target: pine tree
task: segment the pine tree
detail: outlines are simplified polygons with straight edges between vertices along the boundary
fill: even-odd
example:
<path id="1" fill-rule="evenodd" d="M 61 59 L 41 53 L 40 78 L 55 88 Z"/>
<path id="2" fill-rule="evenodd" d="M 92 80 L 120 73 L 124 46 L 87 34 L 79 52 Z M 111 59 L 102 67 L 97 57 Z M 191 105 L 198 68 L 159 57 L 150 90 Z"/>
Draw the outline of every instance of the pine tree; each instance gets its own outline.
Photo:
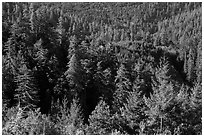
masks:
<path id="1" fill-rule="evenodd" d="M 168 41 L 168 39 L 167 30 L 163 28 L 161 31 L 160 35 L 161 39 L 161 44 L 167 46 L 165 45 Z"/>
<path id="2" fill-rule="evenodd" d="M 27 68 L 26 64 L 23 61 L 21 65 L 21 66 L 18 70 L 19 72 L 17 76 L 15 77 L 15 81 L 17 84 L 16 92 L 15 96 L 17 99 L 20 105 L 20 107 L 30 107 L 32 108 L 37 106 L 39 101 L 38 93 L 39 91 L 36 85 L 36 82 L 34 78 L 31 70 Z"/>
<path id="3" fill-rule="evenodd" d="M 201 101 L 200 87 L 197 83 L 193 88 L 190 89 L 188 86 L 184 85 L 183 84 L 179 92 L 175 98 L 175 104 L 173 108 L 170 112 L 170 117 L 172 124 L 172 133 L 175 134 L 197 134 L 201 134 L 201 114 L 202 116 Z M 190 95 L 190 91 L 191 89 L 192 93 Z"/>
<path id="4" fill-rule="evenodd" d="M 89 118 L 89 126 L 87 130 L 88 133 L 87 134 L 101 135 L 105 135 L 110 134 L 113 129 L 111 125 L 111 118 L 110 109 L 108 105 L 102 100 L 98 103 L 98 104 L 95 109 L 92 113 Z"/>
<path id="5" fill-rule="evenodd" d="M 65 35 L 65 30 L 63 26 L 64 22 L 63 16 L 63 12 L 61 10 L 60 16 L 58 20 L 57 30 L 56 31 L 58 32 L 60 45 L 62 44 L 62 41 Z"/>
<path id="6" fill-rule="evenodd" d="M 7 56 L 3 56 L 2 61 L 2 98 L 3 104 L 6 104 L 6 106 L 10 107 L 14 105 L 15 101 L 14 97 L 16 85 L 14 81 L 15 72 L 14 74 L 12 70 L 12 65 Z"/>
<path id="7" fill-rule="evenodd" d="M 118 37 L 119 33 L 118 35 L 118 31 L 119 30 L 115 29 L 113 31 L 114 35 L 113 33 L 114 37 L 113 35 L 113 41 L 116 42 L 120 40 L 118 40 L 119 38 Z"/>
<path id="8" fill-rule="evenodd" d="M 184 72 L 185 73 L 187 74 L 188 68 L 187 60 L 188 60 L 186 51 L 184 51 L 184 70 L 183 68 Z"/>
<path id="9" fill-rule="evenodd" d="M 202 45 L 200 41 L 199 44 L 197 46 L 197 54 L 196 63 L 196 67 L 194 68 L 196 68 L 197 82 L 197 83 L 201 83 L 202 81 L 202 51 L 201 53 L 202 49 Z"/>
<path id="10" fill-rule="evenodd" d="M 34 53 L 33 57 L 36 62 L 39 66 L 44 66 L 42 67 L 48 66 L 48 55 L 49 51 L 48 50 L 44 48 L 44 44 L 42 43 L 44 43 L 42 39 L 38 40 L 34 45 L 33 53 Z"/>
<path id="11" fill-rule="evenodd" d="M 68 63 L 67 68 L 68 68 L 67 70 L 64 74 L 69 84 L 70 93 L 69 93 L 72 97 L 76 97 L 79 98 L 80 104 L 84 110 L 83 109 L 83 113 L 86 109 L 86 102 L 85 104 L 86 98 L 86 92 L 84 90 L 84 76 L 83 71 L 84 73 L 82 66 L 81 67 L 80 57 L 78 49 L 76 45 L 74 45 L 74 50 L 71 57 L 69 62 Z M 75 42 L 74 44 L 76 44 Z"/>
<path id="12" fill-rule="evenodd" d="M 69 112 L 70 113 L 70 117 L 69 117 L 75 127 L 79 128 L 83 123 L 83 114 L 82 109 L 80 105 L 80 103 L 78 99 L 74 98 L 71 105 Z"/>
<path id="13" fill-rule="evenodd" d="M 34 10 L 34 5 L 35 4 L 31 3 L 29 8 L 30 16 L 30 21 L 29 19 L 30 22 L 31 32 L 35 32 L 36 27 L 35 23 L 36 25 L 36 14 Z"/>
<path id="14" fill-rule="evenodd" d="M 131 93 L 130 94 L 128 97 L 127 104 L 123 105 L 125 106 L 124 109 L 121 109 L 121 114 L 122 116 L 126 121 L 127 126 L 131 129 L 127 130 L 127 132 L 130 132 L 132 134 L 143 134 L 141 133 L 145 130 L 140 128 L 140 123 L 145 121 L 147 117 L 145 113 L 145 109 L 146 109 L 144 101 L 144 99 L 140 96 L 139 91 L 135 91 Z"/>
<path id="15" fill-rule="evenodd" d="M 77 53 L 79 50 L 79 44 L 78 46 L 79 42 L 75 35 L 70 38 L 70 43 L 68 51 L 68 57 L 66 58 L 70 59 L 71 58 L 73 54 Z"/>
<path id="16" fill-rule="evenodd" d="M 199 108 L 199 110 L 202 106 L 202 92 L 201 85 L 198 83 L 196 83 L 192 90 L 191 97 L 190 101 L 191 99 L 191 104 L 193 108 Z"/>
<path id="17" fill-rule="evenodd" d="M 124 29 L 122 29 L 120 39 L 120 41 L 124 41 L 125 39 L 125 33 Z"/>
<path id="18" fill-rule="evenodd" d="M 135 23 L 131 22 L 130 27 L 130 40 L 133 41 L 134 41 L 134 24 Z"/>
<path id="19" fill-rule="evenodd" d="M 15 61 L 15 57 L 16 57 L 18 52 L 17 49 L 17 43 L 15 39 L 15 38 L 12 37 L 11 39 L 10 37 L 6 43 L 3 48 L 3 53 L 4 51 L 6 55 L 5 58 L 6 56 L 5 60 L 6 59 L 5 63 L 7 64 L 5 64 L 8 69 L 9 67 L 14 75 L 16 73 L 16 69 L 17 65 Z"/>
<path id="20" fill-rule="evenodd" d="M 17 69 L 19 64 L 17 62 L 18 50 L 19 50 L 18 46 L 18 42 L 16 40 L 16 29 L 14 26 L 16 25 L 12 25 L 12 29 L 11 27 L 12 32 L 11 37 L 7 39 L 9 40 L 3 45 L 3 59 L 2 75 L 3 89 L 2 87 L 3 93 L 3 101 L 6 101 L 8 106 L 10 106 L 14 105 L 15 100 L 14 96 L 16 85 L 14 79 L 14 78 L 17 74 Z"/>
<path id="21" fill-rule="evenodd" d="M 117 75 L 115 79 L 116 85 L 116 90 L 114 94 L 114 99 L 115 103 L 114 104 L 116 108 L 119 108 L 123 106 L 123 104 L 127 103 L 127 99 L 130 92 L 132 92 L 131 89 L 131 83 L 128 77 L 129 77 L 129 76 L 128 72 L 125 67 L 125 64 L 122 63 L 120 66 L 120 67 L 117 72 Z"/>
<path id="22" fill-rule="evenodd" d="M 202 132 L 202 121 L 201 123 L 202 119 L 202 88 L 200 84 L 198 83 L 196 83 L 192 90 L 192 93 L 190 99 L 191 113 L 194 113 L 190 116 L 193 116 L 191 117 L 191 121 L 192 121 L 190 125 L 192 126 L 195 133 L 197 134 L 201 134 Z"/>
<path id="23" fill-rule="evenodd" d="M 144 97 L 145 101 L 145 103 L 149 109 L 147 112 L 147 116 L 148 114 L 151 120 L 149 121 L 152 121 L 150 125 L 151 126 L 155 127 L 155 130 L 153 127 L 153 133 L 160 134 L 164 133 L 164 126 L 166 126 L 165 122 L 167 121 L 168 117 L 168 109 L 173 105 L 174 101 L 175 94 L 174 91 L 174 86 L 170 81 L 169 77 L 167 76 L 166 75 L 168 71 L 168 63 L 164 63 L 166 64 L 161 64 L 162 66 L 158 69 L 156 71 L 156 80 L 153 79 L 153 94 L 150 95 L 150 98 L 148 98 Z"/>
<path id="24" fill-rule="evenodd" d="M 59 133 L 63 135 L 73 135 L 78 134 L 78 132 L 82 130 L 83 124 L 83 118 L 82 114 L 81 107 L 79 104 L 79 100 L 75 98 L 72 100 L 67 100 L 66 96 L 62 101 L 61 104 L 58 100 L 55 104 L 52 105 L 52 116 L 55 121 L 56 119 L 56 123 L 55 126 Z"/>
<path id="25" fill-rule="evenodd" d="M 194 65 L 194 59 L 195 55 L 194 57 L 193 52 L 190 48 L 188 56 L 188 62 L 187 60 L 188 65 L 187 78 L 190 82 L 194 82 L 195 78 Z"/>
<path id="26" fill-rule="evenodd" d="M 69 84 L 72 89 L 72 93 L 75 94 L 81 90 L 82 88 L 81 81 L 82 83 L 82 70 L 81 65 L 79 61 L 79 58 L 77 54 L 73 54 L 68 64 L 68 69 L 65 73 L 65 75 L 67 79 L 69 82 Z"/>
<path id="27" fill-rule="evenodd" d="M 24 4 L 23 7 L 23 17 L 22 18 L 27 20 L 27 19 L 31 18 L 29 16 L 29 6 L 26 4 Z"/>

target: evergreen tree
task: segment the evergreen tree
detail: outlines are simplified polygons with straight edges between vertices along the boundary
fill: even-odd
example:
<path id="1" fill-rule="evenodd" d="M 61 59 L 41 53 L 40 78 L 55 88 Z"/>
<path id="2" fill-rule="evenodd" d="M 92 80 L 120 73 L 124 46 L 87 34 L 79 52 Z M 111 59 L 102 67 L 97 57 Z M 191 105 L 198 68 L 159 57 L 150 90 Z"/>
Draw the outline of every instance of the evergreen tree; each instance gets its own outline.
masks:
<path id="1" fill-rule="evenodd" d="M 125 39 L 125 33 L 124 29 L 122 29 L 120 39 L 120 41 L 124 41 Z"/>
<path id="2" fill-rule="evenodd" d="M 80 105 L 80 103 L 78 99 L 73 99 L 70 109 L 70 113 L 69 111 L 70 115 L 70 117 L 69 117 L 75 127 L 79 128 L 83 123 L 83 114 L 82 109 Z"/>
<path id="3" fill-rule="evenodd" d="M 79 45 L 78 46 L 79 42 L 75 35 L 70 38 L 70 43 L 68 51 L 68 57 L 66 58 L 70 59 L 74 53 L 75 53 L 79 51 L 79 47 L 78 49 Z"/>
<path id="4" fill-rule="evenodd" d="M 38 93 L 39 91 L 37 87 L 36 86 L 36 82 L 34 78 L 31 70 L 27 68 L 26 64 L 22 62 L 22 64 L 20 68 L 18 70 L 19 72 L 15 78 L 15 82 L 17 83 L 16 93 L 15 96 L 17 99 L 21 107 L 28 107 L 28 106 L 32 108 L 37 106 L 39 101 Z"/>
<path id="5" fill-rule="evenodd" d="M 145 108 L 146 110 L 144 99 L 140 96 L 139 91 L 135 91 L 129 94 L 131 95 L 128 96 L 127 105 L 126 103 L 124 109 L 120 110 L 123 112 L 121 114 L 126 123 L 125 123 L 130 129 L 126 131 L 130 133 L 128 134 L 144 134 L 144 130 L 146 129 L 141 129 L 140 127 L 140 123 L 145 121 L 147 117 L 145 113 Z"/>
<path id="6" fill-rule="evenodd" d="M 201 110 L 202 104 L 202 94 L 201 85 L 198 83 L 196 83 L 193 88 L 192 90 L 191 97 L 191 104 L 193 108 L 199 108 L 200 112 L 202 109 Z"/>
<path id="7" fill-rule="evenodd" d="M 113 130 L 114 130 L 111 125 L 112 123 L 111 118 L 110 109 L 108 105 L 102 100 L 98 103 L 98 104 L 95 109 L 92 113 L 89 118 L 89 126 L 87 130 L 88 133 L 87 134 L 104 135 L 110 134 L 112 129 Z"/>
<path id="8" fill-rule="evenodd" d="M 125 64 L 122 63 L 120 66 L 120 67 L 117 72 L 117 75 L 115 79 L 116 85 L 116 90 L 114 94 L 114 103 L 115 101 L 114 106 L 117 108 L 115 109 L 122 107 L 123 105 L 123 104 L 127 103 L 127 100 L 129 93 L 133 92 L 131 90 L 131 83 L 128 77 L 129 77 L 128 74 L 129 76 L 128 72 L 125 67 Z"/>
<path id="9" fill-rule="evenodd" d="M 48 52 L 48 50 L 43 48 L 43 40 L 41 39 L 37 41 L 34 45 L 34 54 L 35 52 L 34 56 L 34 60 L 38 61 L 38 65 L 42 66 L 46 66 L 48 58 L 47 60 Z"/>
<path id="10" fill-rule="evenodd" d="M 12 37 L 11 39 L 10 37 L 6 43 L 3 48 L 3 53 L 4 51 L 6 55 L 4 56 L 5 58 L 5 67 L 12 69 L 11 70 L 11 74 L 12 72 L 15 76 L 16 73 L 17 65 L 15 61 L 15 57 L 16 57 L 18 52 L 17 49 L 17 44 L 14 38 Z"/>
<path id="11" fill-rule="evenodd" d="M 200 87 L 196 85 L 195 87 L 191 89 L 193 92 L 194 93 L 190 94 L 189 95 L 190 89 L 188 86 L 183 85 L 180 90 L 178 95 L 176 96 L 175 101 L 176 101 L 174 106 L 171 112 L 170 113 L 170 117 L 172 124 L 173 128 L 172 133 L 177 134 L 189 134 L 193 135 L 197 134 L 201 134 L 201 125 L 200 121 L 201 117 L 202 109 L 201 109 L 199 104 L 201 103 L 200 97 L 198 96 L 202 95 L 198 92 L 200 92 Z M 178 128 L 175 128 L 176 127 Z"/>
<path id="12" fill-rule="evenodd" d="M 80 57 L 77 49 L 75 48 L 71 58 L 67 65 L 68 67 L 67 71 L 64 73 L 67 80 L 69 84 L 69 93 L 72 97 L 76 97 L 79 98 L 80 104 L 84 110 L 82 111 L 85 113 L 84 111 L 86 110 L 86 102 L 85 104 L 86 98 L 86 92 L 84 90 L 84 76 L 83 71 L 84 73 L 82 66 L 81 67 Z"/>
<path id="13" fill-rule="evenodd" d="M 202 89 L 200 84 L 198 83 L 196 83 L 192 90 L 192 93 L 190 99 L 191 110 L 193 114 L 191 118 L 192 123 L 190 124 L 195 128 L 193 128 L 195 133 L 197 134 L 201 134 L 202 128 L 202 122 L 201 124 L 202 118 Z"/>
<path id="14" fill-rule="evenodd" d="M 82 76 L 82 70 L 81 65 L 79 61 L 79 56 L 78 58 L 77 54 L 73 54 L 68 64 L 68 69 L 65 73 L 66 78 L 69 82 L 70 87 L 72 88 L 71 92 L 72 94 L 76 94 L 80 92 L 82 89 L 82 84 L 81 86 L 82 78 L 81 80 Z"/>
<path id="15" fill-rule="evenodd" d="M 188 69 L 188 65 L 187 62 L 188 60 L 186 51 L 184 51 L 184 73 L 188 74 L 187 73 Z"/>
<path id="16" fill-rule="evenodd" d="M 118 34 L 119 36 L 118 31 L 119 30 L 115 29 L 114 29 L 113 33 L 114 31 L 113 41 L 115 42 L 119 41 L 118 38 Z"/>
<path id="17" fill-rule="evenodd" d="M 80 130 L 82 128 L 83 120 L 81 109 L 81 108 L 77 99 L 73 99 L 71 104 L 70 106 L 68 100 L 65 98 L 62 103 L 63 104 L 59 106 L 60 109 L 57 113 L 57 121 L 56 126 L 59 130 L 60 134 L 65 135 L 70 135 L 77 134 L 78 130 Z"/>
<path id="18" fill-rule="evenodd" d="M 197 52 L 196 67 L 196 71 L 197 79 L 197 83 L 201 83 L 202 81 L 202 56 L 201 58 L 202 54 L 202 51 L 201 53 L 202 49 L 202 45 L 200 41 L 199 44 L 197 46 Z"/>
<path id="19" fill-rule="evenodd" d="M 59 38 L 59 42 L 61 46 L 62 42 L 62 41 L 65 36 L 65 30 L 63 26 L 64 22 L 63 16 L 63 12 L 61 10 L 60 16 L 58 20 L 57 30 L 56 31 L 58 32 Z"/>
<path id="20" fill-rule="evenodd" d="M 2 7 L 2 74 L 2 96 L 4 109 L 3 115 L 5 134 L 31 134 L 29 128 L 36 133 L 47 133 L 47 126 L 52 127 L 53 131 L 57 130 L 58 134 L 87 134 L 107 134 L 201 134 L 202 128 L 202 78 L 202 23 L 202 3 L 104 3 L 29 3 L 3 2 Z M 14 106 L 18 103 L 20 107 L 33 108 L 26 116 L 8 120 L 14 113 L 10 107 L 20 108 Z M 38 112 L 32 113 L 35 107 L 40 107 L 40 112 L 49 115 L 48 119 L 56 124 L 44 122 Z M 39 132 L 34 131 L 32 124 L 34 118 L 34 127 L 40 124 Z M 65 97 L 68 103 L 62 102 Z M 97 104 L 102 97 L 103 101 Z"/>
<path id="21" fill-rule="evenodd" d="M 194 52 L 190 49 L 187 63 L 188 63 L 187 79 L 191 82 L 194 82 L 195 78 L 194 65 L 194 56 L 192 52 Z"/>
<path id="22" fill-rule="evenodd" d="M 2 70 L 2 98 L 3 104 L 4 104 L 8 107 L 10 107 L 14 105 L 15 103 L 14 95 L 15 93 L 16 83 L 14 82 L 14 78 L 15 74 L 13 74 L 12 68 L 10 62 L 8 62 L 8 60 L 6 56 L 4 56 L 2 60 L 2 67 L 3 65 Z"/>
<path id="23" fill-rule="evenodd" d="M 29 19 L 30 23 L 30 27 L 32 32 L 34 33 L 36 28 L 36 24 L 35 26 L 36 22 L 36 15 L 34 9 L 34 3 L 31 3 L 29 8 L 30 16 L 30 21 Z"/>
<path id="24" fill-rule="evenodd" d="M 167 46 L 165 45 L 168 41 L 168 36 L 166 31 L 168 31 L 163 28 L 161 31 L 160 38 L 161 36 L 161 44 Z"/>
<path id="25" fill-rule="evenodd" d="M 130 27 L 130 40 L 133 41 L 134 41 L 134 23 L 131 22 Z"/>
<path id="26" fill-rule="evenodd" d="M 145 103 L 149 109 L 147 112 L 147 114 L 151 120 L 149 121 L 151 121 L 149 126 L 152 126 L 153 130 L 152 132 L 158 134 L 163 134 L 165 128 L 163 128 L 169 124 L 170 123 L 166 123 L 168 119 L 169 116 L 168 115 L 169 107 L 170 109 L 174 102 L 175 93 L 174 92 L 174 85 L 172 84 L 167 76 L 165 76 L 168 70 L 166 67 L 167 65 L 168 67 L 168 63 L 164 63 L 166 64 L 162 64 L 161 68 L 160 68 L 156 70 L 156 80 L 157 81 L 153 80 L 153 94 L 148 98 L 144 97 L 145 101 Z"/>

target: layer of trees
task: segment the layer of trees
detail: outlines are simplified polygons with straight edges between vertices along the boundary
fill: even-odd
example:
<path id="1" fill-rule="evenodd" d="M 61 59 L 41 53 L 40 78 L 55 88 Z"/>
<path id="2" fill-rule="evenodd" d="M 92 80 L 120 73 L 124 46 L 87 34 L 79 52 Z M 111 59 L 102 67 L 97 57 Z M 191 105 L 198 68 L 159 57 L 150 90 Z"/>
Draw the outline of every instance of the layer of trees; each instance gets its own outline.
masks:
<path id="1" fill-rule="evenodd" d="M 202 3 L 173 3 L 76 3 L 15 3 L 7 2 L 2 4 L 2 92 L 3 102 L 2 127 L 3 134 L 127 134 L 197 134 L 202 134 L 202 39 Z"/>

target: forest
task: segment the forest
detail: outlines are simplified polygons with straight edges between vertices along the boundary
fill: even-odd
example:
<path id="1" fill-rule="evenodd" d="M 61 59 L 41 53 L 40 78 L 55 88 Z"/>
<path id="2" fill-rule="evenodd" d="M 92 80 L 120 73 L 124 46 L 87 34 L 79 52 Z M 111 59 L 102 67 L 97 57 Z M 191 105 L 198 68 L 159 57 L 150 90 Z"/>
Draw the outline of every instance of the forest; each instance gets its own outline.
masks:
<path id="1" fill-rule="evenodd" d="M 56 2 L 2 2 L 2 135 L 9 135 L 202 135 L 202 2 Z"/>

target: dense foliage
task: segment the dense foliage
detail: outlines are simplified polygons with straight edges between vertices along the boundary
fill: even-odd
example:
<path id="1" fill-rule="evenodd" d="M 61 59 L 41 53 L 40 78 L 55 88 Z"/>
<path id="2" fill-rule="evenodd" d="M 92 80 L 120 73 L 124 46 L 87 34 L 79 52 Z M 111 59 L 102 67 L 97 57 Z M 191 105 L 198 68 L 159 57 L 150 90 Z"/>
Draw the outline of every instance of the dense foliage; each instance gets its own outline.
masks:
<path id="1" fill-rule="evenodd" d="M 187 134 L 202 134 L 202 51 L 202 3 L 155 3 L 50 3 L 12 3 L 7 2 L 2 4 L 2 93 L 3 97 L 2 126 L 2 134 L 76 134 L 80 135 L 97 134 L 110 134 L 114 135 L 125 134 L 149 135 L 162 134 L 182 135 Z"/>

